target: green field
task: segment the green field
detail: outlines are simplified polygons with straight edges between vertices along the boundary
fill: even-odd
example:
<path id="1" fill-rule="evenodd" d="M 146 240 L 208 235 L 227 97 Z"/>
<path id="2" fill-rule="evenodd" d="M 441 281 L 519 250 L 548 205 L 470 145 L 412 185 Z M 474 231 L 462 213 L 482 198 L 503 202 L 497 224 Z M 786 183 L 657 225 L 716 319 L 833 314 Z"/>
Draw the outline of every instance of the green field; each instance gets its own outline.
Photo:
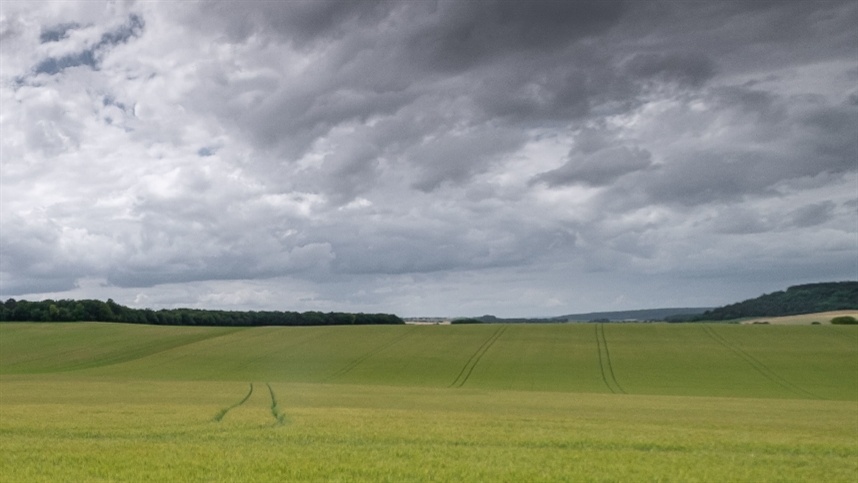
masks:
<path id="1" fill-rule="evenodd" d="M 44 324 L 0 323 L 0 481 L 711 481 L 855 481 L 858 476 L 858 326 L 768 326 L 697 324 L 605 324 L 228 328 L 147 326 L 93 323 Z"/>

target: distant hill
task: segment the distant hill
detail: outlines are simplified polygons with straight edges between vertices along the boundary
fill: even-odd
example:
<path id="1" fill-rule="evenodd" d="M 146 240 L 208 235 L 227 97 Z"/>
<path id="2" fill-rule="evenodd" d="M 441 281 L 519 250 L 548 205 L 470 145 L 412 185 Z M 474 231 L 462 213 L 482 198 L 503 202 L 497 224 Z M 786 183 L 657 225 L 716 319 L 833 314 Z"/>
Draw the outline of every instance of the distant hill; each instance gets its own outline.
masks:
<path id="1" fill-rule="evenodd" d="M 553 318 L 560 321 L 613 321 L 636 320 L 644 321 L 649 320 L 664 320 L 670 317 L 679 316 L 694 316 L 705 312 L 712 307 L 698 308 L 667 308 L 634 310 L 584 313 L 565 315 Z"/>
<path id="2" fill-rule="evenodd" d="M 697 321 L 702 320 L 729 320 L 752 317 L 770 317 L 796 315 L 841 310 L 858 309 L 858 281 L 815 283 L 788 287 L 787 291 L 780 291 L 767 294 L 737 303 L 709 310 L 696 316 L 673 320 Z"/>
<path id="3" fill-rule="evenodd" d="M 469 320 L 487 323 L 550 323 L 604 321 L 640 321 L 665 320 L 666 318 L 678 316 L 689 318 L 701 314 L 710 309 L 709 307 L 698 308 L 666 308 L 600 312 L 582 313 L 543 318 L 500 318 L 490 315 L 481 316 Z"/>
<path id="4" fill-rule="evenodd" d="M 757 317 L 772 317 L 796 315 L 843 310 L 858 310 L 858 281 L 845 281 L 807 284 L 788 287 L 787 291 L 779 291 L 751 299 L 717 308 L 696 307 L 686 308 L 669 308 L 579 313 L 546 318 L 500 318 L 490 315 L 485 315 L 474 319 L 487 323 L 560 323 L 570 321 L 659 321 L 680 322 L 689 321 L 728 320 Z"/>

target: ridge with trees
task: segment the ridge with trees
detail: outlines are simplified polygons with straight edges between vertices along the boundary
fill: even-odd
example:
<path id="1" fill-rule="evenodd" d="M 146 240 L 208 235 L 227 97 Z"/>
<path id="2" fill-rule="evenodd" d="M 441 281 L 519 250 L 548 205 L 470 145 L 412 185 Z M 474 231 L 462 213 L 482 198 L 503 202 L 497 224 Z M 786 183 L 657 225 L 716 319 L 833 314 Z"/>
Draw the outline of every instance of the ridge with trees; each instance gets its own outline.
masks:
<path id="1" fill-rule="evenodd" d="M 763 295 L 759 297 L 713 309 L 698 315 L 669 317 L 667 321 L 711 321 L 730 320 L 755 317 L 775 317 L 844 310 L 858 309 L 858 281 L 844 281 L 807 284 L 792 286 L 785 291 L 779 291 Z"/>

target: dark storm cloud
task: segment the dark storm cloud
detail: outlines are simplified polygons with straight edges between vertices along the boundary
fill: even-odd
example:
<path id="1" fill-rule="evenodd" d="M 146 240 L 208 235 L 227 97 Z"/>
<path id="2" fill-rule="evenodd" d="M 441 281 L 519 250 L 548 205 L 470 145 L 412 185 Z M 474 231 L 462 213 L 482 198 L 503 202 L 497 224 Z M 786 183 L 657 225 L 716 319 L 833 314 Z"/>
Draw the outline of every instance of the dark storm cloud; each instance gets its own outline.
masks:
<path id="1" fill-rule="evenodd" d="M 715 75 L 715 63 L 703 53 L 681 52 L 679 53 L 646 53 L 636 54 L 624 64 L 625 74 L 635 78 L 651 80 L 658 82 L 673 82 L 689 85 L 693 87 L 699 87 Z"/>
<path id="2" fill-rule="evenodd" d="M 285 38 L 303 48 L 306 44 L 346 35 L 348 28 L 353 28 L 362 24 L 372 24 L 387 15 L 388 8 L 395 6 L 393 2 L 382 0 L 358 0 L 345 2 L 336 0 L 297 0 L 286 3 L 276 2 L 247 2 L 240 4 L 227 0 L 206 2 L 200 5 L 200 11 L 206 18 L 216 21 L 215 26 L 227 34 L 232 41 L 242 42 L 255 33 L 272 34 Z"/>
<path id="3" fill-rule="evenodd" d="M 526 122 L 533 126 L 586 119 L 593 109 L 621 111 L 640 104 L 639 96 L 657 83 L 676 83 L 680 87 L 698 87 L 715 75 L 715 63 L 703 53 L 681 51 L 674 45 L 671 52 L 629 54 L 605 50 L 622 35 L 612 31 L 629 11 L 625 2 L 550 2 L 521 3 L 515 2 L 314 2 L 290 4 L 288 9 L 264 1 L 239 8 L 232 4 L 207 4 L 203 10 L 236 41 L 245 41 L 253 33 L 277 35 L 303 44 L 314 43 L 318 57 L 299 79 L 284 79 L 288 89 L 269 87 L 259 93 L 263 101 L 256 106 L 222 107 L 221 116 L 252 136 L 262 145 L 269 146 L 282 162 L 294 162 L 336 126 L 349 122 L 365 122 L 374 116 L 395 116 L 399 125 L 420 125 L 411 135 L 401 131 L 395 145 L 377 145 L 373 130 L 362 130 L 368 138 L 356 144 L 364 154 L 339 153 L 329 158 L 327 174 L 341 173 L 365 186 L 377 170 L 379 153 L 419 167 L 411 185 L 427 192 L 448 181 L 459 183 L 480 172 L 492 153 L 476 153 L 486 146 L 486 129 L 472 129 L 476 136 L 448 134 L 459 126 L 503 122 L 515 126 L 495 138 L 505 146 L 494 151 L 513 152 L 524 141 L 508 134 L 525 126 L 515 123 Z M 420 142 L 428 136 L 439 140 L 437 152 Z M 362 189 L 339 190 L 337 197 L 345 203 L 352 198 L 341 193 Z M 603 36 L 604 46 L 585 39 Z M 468 153 L 456 144 L 476 146 Z M 375 146 L 373 156 L 367 156 L 367 146 Z M 449 117 L 438 111 L 450 105 Z M 200 97 L 211 98 L 213 93 L 200 92 Z M 423 106 L 420 112 L 407 106 Z"/>
<path id="4" fill-rule="evenodd" d="M 787 220 L 788 224 L 795 227 L 811 227 L 821 225 L 833 218 L 835 208 L 835 204 L 830 201 L 810 204 L 799 208 L 791 212 Z"/>
<path id="5" fill-rule="evenodd" d="M 563 52 L 579 40 L 602 32 L 615 24 L 623 10 L 623 2 L 546 2 L 521 5 L 515 2 L 328 2 L 291 3 L 287 6 L 257 1 L 241 8 L 233 4 L 206 5 L 203 10 L 216 19 L 215 24 L 229 32 L 242 32 L 233 39 L 241 42 L 254 32 L 270 33 L 303 43 L 314 41 L 319 56 L 296 83 L 284 78 L 289 90 L 271 89 L 258 109 L 223 112 L 227 116 L 240 119 L 240 127 L 247 130 L 261 142 L 278 147 L 281 155 L 296 158 L 308 149 L 312 140 L 324 135 L 334 126 L 350 120 L 365 120 L 374 115 L 390 114 L 409 104 L 418 103 L 433 91 L 444 92 L 445 103 L 459 96 L 457 110 L 471 106 L 471 112 L 458 112 L 454 122 L 481 122 L 496 115 L 553 117 L 586 112 L 589 106 L 586 97 L 602 80 L 573 65 L 581 60 Z M 440 78 L 451 70 L 462 73 L 461 80 Z M 348 41 L 341 36 L 347 28 L 350 34 Z M 443 124 L 436 126 L 441 131 L 451 127 Z"/>
<path id="6" fill-rule="evenodd" d="M 624 0 L 587 0 L 574 2 L 554 0 L 523 3 L 500 0 L 482 0 L 470 2 L 448 1 L 398 2 L 386 0 L 363 0 L 347 2 L 335 0 L 301 0 L 283 4 L 275 2 L 250 2 L 240 5 L 227 1 L 207 2 L 201 6 L 202 14 L 216 21 L 215 25 L 227 32 L 233 41 L 244 41 L 255 33 L 275 34 L 301 45 L 338 39 L 365 28 L 386 28 L 386 23 L 397 24 L 392 28 L 400 30 L 399 40 L 406 40 L 402 47 L 412 54 L 411 58 L 434 69 L 447 70 L 460 70 L 496 56 L 515 52 L 562 48 L 571 41 L 600 33 L 615 24 L 624 10 Z"/>
<path id="7" fill-rule="evenodd" d="M 711 222 L 716 233 L 739 235 L 756 234 L 770 232 L 782 232 L 800 228 L 808 228 L 823 225 L 835 217 L 837 208 L 834 202 L 828 201 L 812 203 L 793 209 L 789 209 L 775 216 L 767 216 L 750 209 L 744 208 L 737 204 L 728 207 L 720 212 Z"/>
<path id="8" fill-rule="evenodd" d="M 760 131 L 756 139 L 764 140 L 770 136 L 768 145 L 743 148 L 741 143 L 716 149 L 687 153 L 669 163 L 642 175 L 638 182 L 654 201 L 676 202 L 689 205 L 718 201 L 739 199 L 745 196 L 775 196 L 778 185 L 823 175 L 840 175 L 857 170 L 858 138 L 854 134 L 858 129 L 858 110 L 849 110 L 836 107 L 818 107 L 769 124 L 764 123 L 765 116 L 755 118 L 761 122 L 752 128 Z M 771 132 L 779 129 L 788 131 L 777 134 Z"/>
<path id="9" fill-rule="evenodd" d="M 767 69 L 854 56 L 854 46 L 858 35 L 851 27 L 858 19 L 858 4 L 850 0 L 830 0 L 808 1 L 803 0 L 769 1 L 726 0 L 709 2 L 671 1 L 633 2 L 625 24 L 630 42 L 637 41 L 637 50 L 652 52 L 670 52 L 678 47 L 704 53 L 718 60 L 719 66 L 731 69 Z"/>
<path id="10" fill-rule="evenodd" d="M 569 2 L 559 1 L 523 2 L 489 1 L 424 3 L 412 16 L 415 27 L 406 36 L 405 48 L 409 56 L 430 69 L 446 72 L 460 72 L 501 57 L 513 55 L 542 55 L 564 49 L 577 40 L 599 34 L 616 24 L 624 10 L 624 1 L 589 1 Z"/>

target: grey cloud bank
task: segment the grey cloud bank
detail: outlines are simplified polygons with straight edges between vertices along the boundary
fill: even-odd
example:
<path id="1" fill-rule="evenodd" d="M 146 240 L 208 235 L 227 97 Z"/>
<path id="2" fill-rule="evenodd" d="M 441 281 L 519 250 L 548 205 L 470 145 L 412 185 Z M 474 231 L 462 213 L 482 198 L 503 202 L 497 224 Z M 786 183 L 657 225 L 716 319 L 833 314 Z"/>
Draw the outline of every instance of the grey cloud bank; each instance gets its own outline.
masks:
<path id="1" fill-rule="evenodd" d="M 467 315 L 532 316 L 631 308 L 720 305 L 799 283 L 858 278 L 858 20 L 858 3 L 851 1 L 746 2 L 624 1 L 312 2 L 3 2 L 0 18 L 0 298 L 109 298 L 131 306 L 394 312 L 403 315 Z"/>

